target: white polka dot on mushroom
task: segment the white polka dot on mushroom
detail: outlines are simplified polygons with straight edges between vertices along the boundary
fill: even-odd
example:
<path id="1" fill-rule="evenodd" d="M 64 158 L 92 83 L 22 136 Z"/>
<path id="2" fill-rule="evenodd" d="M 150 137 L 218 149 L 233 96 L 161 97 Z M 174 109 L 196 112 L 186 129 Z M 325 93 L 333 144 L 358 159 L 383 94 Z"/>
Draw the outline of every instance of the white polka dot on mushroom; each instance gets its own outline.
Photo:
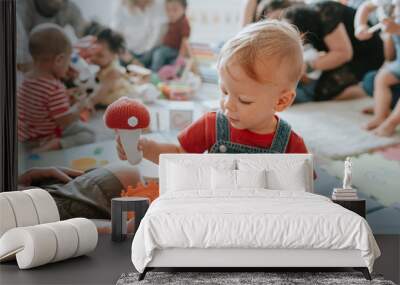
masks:
<path id="1" fill-rule="evenodd" d="M 128 125 L 132 127 L 135 127 L 138 123 L 138 119 L 135 117 L 130 117 L 128 120 Z"/>

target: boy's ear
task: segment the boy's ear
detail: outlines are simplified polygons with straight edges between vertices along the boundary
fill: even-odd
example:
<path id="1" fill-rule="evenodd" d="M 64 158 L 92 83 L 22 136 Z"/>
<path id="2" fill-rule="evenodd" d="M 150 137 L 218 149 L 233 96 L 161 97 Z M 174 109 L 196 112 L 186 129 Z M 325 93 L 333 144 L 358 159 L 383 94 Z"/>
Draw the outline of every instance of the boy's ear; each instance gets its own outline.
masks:
<path id="1" fill-rule="evenodd" d="M 286 90 L 279 96 L 275 109 L 276 112 L 281 112 L 283 111 L 292 104 L 295 98 L 296 94 L 294 90 Z"/>
<path id="2" fill-rule="evenodd" d="M 55 56 L 55 60 L 56 64 L 60 64 L 63 63 L 64 60 L 66 56 L 64 53 L 60 53 L 62 54 L 58 54 Z"/>

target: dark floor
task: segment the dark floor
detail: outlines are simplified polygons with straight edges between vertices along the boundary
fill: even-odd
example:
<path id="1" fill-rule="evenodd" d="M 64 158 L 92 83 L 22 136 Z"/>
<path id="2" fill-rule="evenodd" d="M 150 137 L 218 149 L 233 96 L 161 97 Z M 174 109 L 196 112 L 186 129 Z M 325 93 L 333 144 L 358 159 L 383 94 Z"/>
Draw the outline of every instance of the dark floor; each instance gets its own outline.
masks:
<path id="1" fill-rule="evenodd" d="M 16 262 L 9 262 L 0 265 L 0 285 L 19 284 L 111 284 L 115 284 L 122 273 L 127 272 L 132 272 L 134 268 L 130 259 L 131 239 L 120 243 L 111 242 L 111 235 L 99 235 L 99 242 L 95 251 L 85 256 L 80 257 L 46 265 L 32 269 L 26 270 L 18 270 Z"/>

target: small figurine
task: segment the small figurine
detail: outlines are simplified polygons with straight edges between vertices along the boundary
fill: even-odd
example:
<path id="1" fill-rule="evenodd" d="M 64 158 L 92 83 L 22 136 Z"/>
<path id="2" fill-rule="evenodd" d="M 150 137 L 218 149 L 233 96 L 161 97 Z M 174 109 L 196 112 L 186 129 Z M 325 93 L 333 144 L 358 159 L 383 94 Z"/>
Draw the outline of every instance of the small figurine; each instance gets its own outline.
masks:
<path id="1" fill-rule="evenodd" d="M 344 174 L 343 185 L 343 189 L 352 189 L 352 185 L 351 187 L 352 181 L 352 165 L 351 158 L 349 157 L 347 157 L 344 163 Z"/>

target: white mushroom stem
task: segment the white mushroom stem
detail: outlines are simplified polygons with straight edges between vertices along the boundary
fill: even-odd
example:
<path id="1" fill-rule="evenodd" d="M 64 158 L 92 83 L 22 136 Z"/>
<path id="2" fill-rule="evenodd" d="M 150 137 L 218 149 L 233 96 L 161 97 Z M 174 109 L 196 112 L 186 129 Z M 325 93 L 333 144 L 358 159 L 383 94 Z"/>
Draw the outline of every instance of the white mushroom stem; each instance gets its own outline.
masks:
<path id="1" fill-rule="evenodd" d="M 120 136 L 122 144 L 128 160 L 132 165 L 138 164 L 141 160 L 143 156 L 143 152 L 138 150 L 138 144 L 141 133 L 141 129 L 126 130 L 124 129 L 117 129 L 118 133 Z"/>

